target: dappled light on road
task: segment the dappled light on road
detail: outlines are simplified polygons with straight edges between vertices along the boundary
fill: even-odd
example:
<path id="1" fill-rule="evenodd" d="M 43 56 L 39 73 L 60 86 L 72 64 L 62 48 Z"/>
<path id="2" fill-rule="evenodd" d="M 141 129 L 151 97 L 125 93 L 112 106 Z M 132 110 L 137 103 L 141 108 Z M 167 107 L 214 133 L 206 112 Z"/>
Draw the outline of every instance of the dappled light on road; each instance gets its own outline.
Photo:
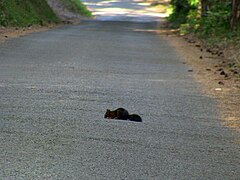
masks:
<path id="1" fill-rule="evenodd" d="M 98 0 L 89 2 L 85 0 L 84 4 L 88 6 L 88 7 L 93 13 L 93 14 L 97 20 L 110 21 L 126 21 L 141 22 L 145 22 L 160 21 L 167 16 L 166 13 L 161 13 L 155 8 L 150 6 L 150 3 L 145 2 L 141 1 L 123 0 L 114 0 L 110 1 L 104 0 Z"/>

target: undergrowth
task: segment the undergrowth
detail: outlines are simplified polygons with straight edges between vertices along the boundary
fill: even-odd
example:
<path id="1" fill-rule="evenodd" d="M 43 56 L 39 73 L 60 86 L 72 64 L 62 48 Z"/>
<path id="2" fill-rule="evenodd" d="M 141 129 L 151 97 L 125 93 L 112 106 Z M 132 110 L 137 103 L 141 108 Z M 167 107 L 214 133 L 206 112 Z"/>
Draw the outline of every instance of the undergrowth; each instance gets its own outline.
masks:
<path id="1" fill-rule="evenodd" d="M 56 23 L 60 22 L 60 20 L 49 6 L 46 0 L 0 0 L 0 26 L 29 26 L 34 24 L 38 24 L 42 25 L 50 23 Z M 60 0 L 69 10 L 82 15 L 90 17 L 91 13 L 86 7 L 80 0 Z"/>
<path id="2" fill-rule="evenodd" d="M 172 23 L 172 28 L 179 28 L 182 35 L 191 33 L 195 33 L 198 37 L 202 39 L 209 44 L 231 43 L 235 43 L 236 45 L 240 46 L 240 27 L 233 30 L 230 28 L 231 10 L 231 1 L 225 1 L 211 0 L 210 6 L 211 6 L 206 15 L 202 16 L 200 15 L 198 5 L 199 7 L 199 0 L 171 0 L 171 4 L 173 7 L 173 13 L 169 16 L 168 20 Z"/>
<path id="3" fill-rule="evenodd" d="M 85 16 L 90 17 L 92 16 L 92 14 L 83 3 L 79 0 L 60 0 L 65 6 L 68 9 L 73 12 L 78 13 Z"/>
<path id="4" fill-rule="evenodd" d="M 54 22 L 58 22 L 60 21 L 58 18 L 49 6 L 45 0 L 1 0 L 0 3 L 0 25 L 3 26 L 28 26 L 34 24 L 41 24 Z"/>

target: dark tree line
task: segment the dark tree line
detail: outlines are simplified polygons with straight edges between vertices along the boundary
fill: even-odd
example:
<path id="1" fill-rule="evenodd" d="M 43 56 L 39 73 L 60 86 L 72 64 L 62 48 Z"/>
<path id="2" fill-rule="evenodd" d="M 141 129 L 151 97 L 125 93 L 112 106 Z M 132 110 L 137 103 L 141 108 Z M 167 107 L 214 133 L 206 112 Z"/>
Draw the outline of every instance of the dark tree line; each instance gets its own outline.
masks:
<path id="1" fill-rule="evenodd" d="M 240 1 L 238 0 L 232 0 L 231 5 L 232 9 L 231 12 L 230 25 L 231 29 L 233 29 L 237 28 L 237 26 L 240 20 Z M 201 0 L 201 6 L 202 12 L 201 10 L 202 16 L 207 15 L 207 11 L 209 10 L 209 3 L 212 1 L 210 0 Z M 227 2 L 229 1 L 224 1 Z"/>
<path id="2" fill-rule="evenodd" d="M 240 21 L 240 1 L 238 0 L 232 0 L 232 11 L 230 24 L 232 29 L 238 28 L 237 27 Z"/>
<path id="3" fill-rule="evenodd" d="M 240 0 L 171 0 L 171 4 L 173 8 L 173 13 L 170 17 L 171 22 L 172 21 L 179 22 L 179 26 L 181 24 L 189 23 L 187 22 L 193 23 L 197 23 L 201 25 L 199 26 L 203 26 L 206 25 L 207 28 L 217 26 L 227 28 L 234 30 L 238 29 L 240 25 Z M 213 24 L 212 26 L 209 24 Z"/>

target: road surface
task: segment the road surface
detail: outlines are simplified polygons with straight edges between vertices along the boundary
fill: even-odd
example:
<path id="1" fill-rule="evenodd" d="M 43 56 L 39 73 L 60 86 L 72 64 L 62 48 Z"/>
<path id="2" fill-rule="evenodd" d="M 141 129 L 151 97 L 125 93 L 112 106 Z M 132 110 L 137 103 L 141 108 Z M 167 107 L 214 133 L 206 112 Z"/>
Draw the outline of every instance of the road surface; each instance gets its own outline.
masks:
<path id="1" fill-rule="evenodd" d="M 171 179 L 240 179 L 240 137 L 238 133 L 222 125 L 215 100 L 201 93 L 201 87 L 193 80 L 193 72 L 187 71 L 192 68 L 184 64 L 183 60 L 161 36 L 144 31 L 156 27 L 156 22 L 139 22 L 127 21 L 124 16 L 125 21 L 87 21 L 79 25 L 71 25 L 10 40 L 0 45 L 0 179 Z M 124 106 L 131 113 L 138 113 L 143 119 L 142 123 L 126 121 L 103 119 L 106 108 L 112 109 Z"/>

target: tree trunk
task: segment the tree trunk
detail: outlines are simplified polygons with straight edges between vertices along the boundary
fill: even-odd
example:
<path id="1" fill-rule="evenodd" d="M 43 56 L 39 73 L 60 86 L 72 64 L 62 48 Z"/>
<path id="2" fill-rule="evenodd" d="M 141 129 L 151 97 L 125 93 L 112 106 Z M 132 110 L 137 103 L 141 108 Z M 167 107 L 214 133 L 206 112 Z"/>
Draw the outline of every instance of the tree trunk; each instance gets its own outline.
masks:
<path id="1" fill-rule="evenodd" d="M 232 14 L 230 23 L 231 27 L 232 30 L 236 29 L 239 21 L 240 19 L 240 4 L 239 0 L 232 0 Z"/>
<path id="2" fill-rule="evenodd" d="M 207 16 L 208 7 L 207 0 L 201 0 L 201 15 L 202 17 Z"/>

